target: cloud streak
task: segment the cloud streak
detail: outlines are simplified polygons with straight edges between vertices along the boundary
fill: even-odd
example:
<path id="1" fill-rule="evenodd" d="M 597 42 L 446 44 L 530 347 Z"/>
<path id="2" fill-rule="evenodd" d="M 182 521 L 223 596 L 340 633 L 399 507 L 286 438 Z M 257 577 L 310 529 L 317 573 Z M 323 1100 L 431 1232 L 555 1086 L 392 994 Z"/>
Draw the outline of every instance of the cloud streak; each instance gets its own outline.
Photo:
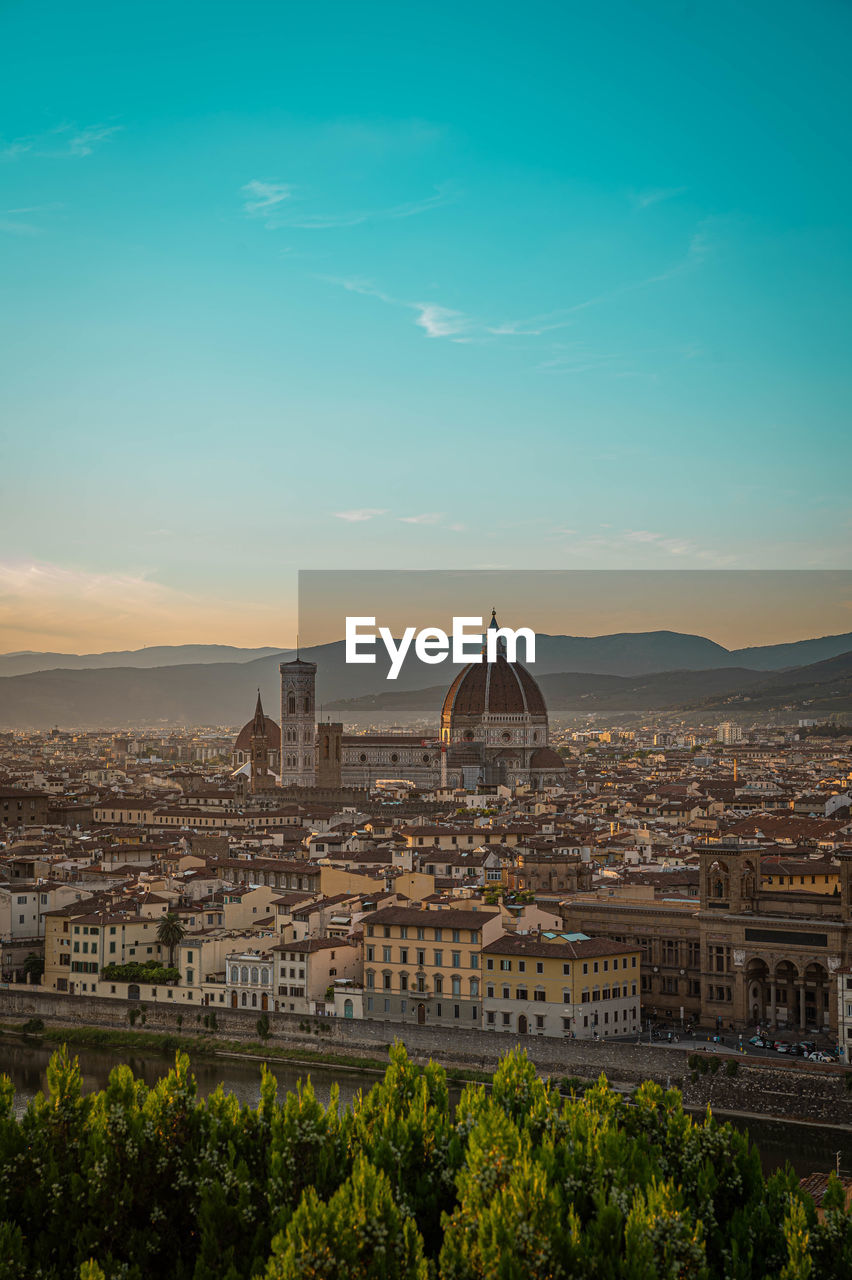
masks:
<path id="1" fill-rule="evenodd" d="M 201 597 L 163 585 L 146 572 L 104 572 L 36 560 L 0 561 L 0 646 L 1 650 L 43 649 L 86 652 L 130 645 L 193 642 L 221 636 L 222 618 L 239 620 L 246 610 L 235 601 Z M 279 603 L 264 603 L 253 605 L 252 627 L 267 629 L 267 634 L 280 635 L 286 619 Z M 240 638 L 232 628 L 232 637 L 222 640 L 240 643 Z"/>
<path id="2" fill-rule="evenodd" d="M 282 211 L 265 223 L 268 229 L 283 228 L 308 231 L 319 231 L 351 228 L 368 223 L 400 220 L 417 216 L 449 203 L 454 197 L 448 187 L 438 187 L 431 195 L 415 201 L 405 202 L 385 208 L 349 210 L 330 213 L 312 213 L 294 209 L 292 213 Z M 253 180 L 243 186 L 242 191 L 249 197 L 244 203 L 244 212 L 249 216 L 267 215 L 284 201 L 294 199 L 298 188 L 288 183 Z"/>
<path id="3" fill-rule="evenodd" d="M 41 158 L 57 159 L 86 157 L 92 154 L 100 144 L 106 141 L 122 130 L 124 126 L 99 124 L 82 127 L 72 123 L 64 123 L 42 134 L 25 136 L 0 144 L 0 160 L 11 161 L 25 155 Z"/>
<path id="4" fill-rule="evenodd" d="M 265 215 L 283 202 L 292 198 L 293 188 L 287 184 L 275 183 L 258 180 L 251 180 L 243 186 L 242 191 L 244 195 L 244 212 L 251 217 Z"/>
<path id="5" fill-rule="evenodd" d="M 387 514 L 387 509 L 360 508 L 352 510 L 337 512 L 334 513 L 336 518 L 351 523 L 362 523 Z"/>
<path id="6" fill-rule="evenodd" d="M 673 188 L 652 188 L 637 192 L 631 192 L 630 198 L 635 207 L 639 209 L 644 209 L 677 197 L 685 193 L 687 188 L 682 186 Z"/>

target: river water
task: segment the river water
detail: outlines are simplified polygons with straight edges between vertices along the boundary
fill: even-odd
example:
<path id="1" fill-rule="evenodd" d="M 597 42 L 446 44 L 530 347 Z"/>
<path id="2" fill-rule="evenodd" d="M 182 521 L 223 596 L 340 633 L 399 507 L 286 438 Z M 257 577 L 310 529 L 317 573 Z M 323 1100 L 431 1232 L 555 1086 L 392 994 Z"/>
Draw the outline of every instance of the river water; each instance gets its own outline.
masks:
<path id="1" fill-rule="evenodd" d="M 746 1120 L 719 1115 L 748 1131 L 759 1150 L 766 1173 L 789 1161 L 800 1175 L 834 1169 L 839 1152 L 841 1171 L 852 1175 L 852 1130 L 758 1118 Z M 122 1062 L 130 1066 L 136 1076 L 152 1086 L 173 1065 L 173 1055 L 147 1051 L 142 1055 L 129 1049 L 80 1047 L 72 1050 L 79 1060 L 86 1092 L 105 1088 L 111 1068 Z M 10 1076 L 16 1088 L 15 1111 L 20 1116 L 38 1091 L 46 1091 L 46 1067 L 56 1046 L 15 1040 L 5 1035 L 0 1038 L 0 1072 Z M 372 1073 L 317 1066 L 290 1066 L 274 1062 L 270 1065 L 279 1082 L 279 1096 L 296 1087 L 297 1081 L 309 1075 L 320 1102 L 327 1104 L 333 1084 L 338 1086 L 341 1105 L 349 1104 L 360 1089 L 366 1091 L 380 1078 Z M 255 1061 L 217 1058 L 193 1060 L 192 1069 L 202 1097 L 213 1091 L 220 1083 L 242 1103 L 254 1106 L 259 1102 L 261 1065 Z"/>

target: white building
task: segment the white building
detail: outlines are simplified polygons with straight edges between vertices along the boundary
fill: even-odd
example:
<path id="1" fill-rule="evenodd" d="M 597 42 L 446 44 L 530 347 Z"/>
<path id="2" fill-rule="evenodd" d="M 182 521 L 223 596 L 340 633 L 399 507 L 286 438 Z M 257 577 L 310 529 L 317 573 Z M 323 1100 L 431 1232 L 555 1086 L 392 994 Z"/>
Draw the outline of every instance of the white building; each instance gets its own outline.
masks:
<path id="1" fill-rule="evenodd" d="M 716 738 L 719 743 L 728 746 L 742 742 L 744 738 L 743 732 L 741 728 L 731 722 L 724 722 L 718 726 Z"/>
<path id="2" fill-rule="evenodd" d="M 231 953 L 226 956 L 225 971 L 228 1007 L 239 1009 L 254 1009 L 265 1011 L 272 1008 L 274 966 L 271 952 L 255 950 L 246 950 Z"/>

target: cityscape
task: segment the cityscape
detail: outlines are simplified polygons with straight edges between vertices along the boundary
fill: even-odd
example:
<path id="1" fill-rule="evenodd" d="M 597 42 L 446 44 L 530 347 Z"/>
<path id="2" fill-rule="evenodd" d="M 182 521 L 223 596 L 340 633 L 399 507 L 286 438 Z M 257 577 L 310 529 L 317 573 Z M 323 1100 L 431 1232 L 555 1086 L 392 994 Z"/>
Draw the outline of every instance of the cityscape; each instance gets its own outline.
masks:
<path id="1" fill-rule="evenodd" d="M 852 1273 L 852 566 L 849 300 L 852 295 L 852 6 L 831 0 L 575 2 L 198 0 L 9 3 L 0 6 L 0 423 L 0 1280 L 848 1280 Z"/>
<path id="2" fill-rule="evenodd" d="M 852 732 L 847 724 L 804 717 L 771 728 L 723 721 L 715 725 L 552 727 L 540 688 L 528 668 L 498 652 L 497 663 L 464 666 L 447 689 L 438 725 L 354 732 L 342 722 L 317 720 L 318 664 L 298 657 L 280 662 L 279 716 L 267 714 L 259 689 L 252 715 L 241 728 L 134 735 L 129 732 L 6 732 L 0 740 L 2 850 L 2 967 L 8 991 L 32 986 L 74 1000 L 93 996 L 190 1010 L 221 1009 L 459 1028 L 566 1042 L 722 1032 L 728 1048 L 844 1062 L 852 1046 L 852 898 Z"/>

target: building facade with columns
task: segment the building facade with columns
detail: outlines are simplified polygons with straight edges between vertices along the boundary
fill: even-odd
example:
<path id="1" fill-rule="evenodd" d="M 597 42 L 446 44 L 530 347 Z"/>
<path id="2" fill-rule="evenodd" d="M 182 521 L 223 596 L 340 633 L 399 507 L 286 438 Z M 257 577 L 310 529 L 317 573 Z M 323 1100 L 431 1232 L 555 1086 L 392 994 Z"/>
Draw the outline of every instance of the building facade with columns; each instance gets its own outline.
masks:
<path id="1" fill-rule="evenodd" d="M 645 895 L 571 894 L 559 907 L 567 927 L 620 941 L 636 942 L 642 952 L 642 1016 L 676 1027 L 682 1020 L 708 1027 L 744 1032 L 757 1026 L 802 1034 L 819 1030 L 838 1031 L 838 973 L 852 963 L 852 851 L 837 854 L 838 884 L 825 893 L 772 888 L 761 866 L 761 848 L 749 842 L 734 839 L 696 846 L 700 867 L 699 900 L 656 897 L 649 887 Z"/>

